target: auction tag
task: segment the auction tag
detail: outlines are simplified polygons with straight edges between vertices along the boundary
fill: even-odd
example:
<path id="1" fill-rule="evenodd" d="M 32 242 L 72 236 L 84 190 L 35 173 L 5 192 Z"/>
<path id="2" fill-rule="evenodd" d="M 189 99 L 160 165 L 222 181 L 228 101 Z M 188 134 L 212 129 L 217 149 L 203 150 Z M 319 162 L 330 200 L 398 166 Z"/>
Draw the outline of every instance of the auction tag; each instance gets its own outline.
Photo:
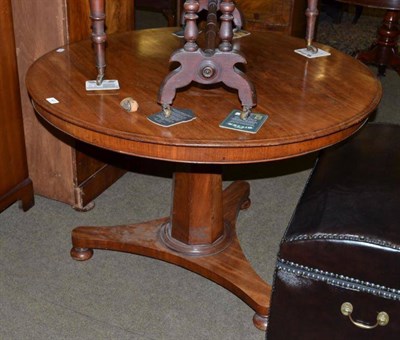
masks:
<path id="1" fill-rule="evenodd" d="M 179 38 L 184 38 L 184 29 L 177 31 L 172 33 L 173 35 Z"/>
<path id="2" fill-rule="evenodd" d="M 116 90 L 120 89 L 119 83 L 118 80 L 103 80 L 101 84 L 102 85 L 97 85 L 96 82 L 96 80 L 88 80 L 90 81 L 86 81 L 85 86 L 86 84 L 86 91 L 95 91 L 112 90 Z"/>
<path id="3" fill-rule="evenodd" d="M 46 98 L 46 102 L 47 101 L 51 104 L 58 104 L 59 102 L 56 98 L 52 97 L 48 97 L 50 98 Z"/>
<path id="4" fill-rule="evenodd" d="M 163 111 L 157 113 L 149 116 L 147 118 L 152 122 L 158 125 L 165 127 L 169 127 L 182 123 L 188 122 L 193 120 L 196 118 L 193 112 L 189 109 L 183 109 L 171 108 L 171 115 L 168 117 L 166 117 Z"/>
<path id="5" fill-rule="evenodd" d="M 328 56 L 332 55 L 330 53 L 320 49 L 318 49 L 318 51 L 314 53 L 315 52 L 310 51 L 306 48 L 301 48 L 303 49 L 297 49 L 293 51 L 299 54 L 308 58 L 315 58 Z"/>
<path id="6" fill-rule="evenodd" d="M 225 128 L 239 131 L 249 133 L 257 133 L 261 127 L 265 122 L 268 118 L 268 115 L 259 113 L 251 113 L 247 119 L 242 119 L 240 116 L 242 112 L 239 110 L 233 110 L 223 121 L 219 126 L 222 128 Z"/>
<path id="7" fill-rule="evenodd" d="M 234 32 L 233 39 L 237 39 L 247 36 L 251 34 L 249 31 L 243 30 L 239 30 Z"/>
<path id="8" fill-rule="evenodd" d="M 172 35 L 173 35 L 179 38 L 184 38 L 185 30 L 183 27 L 182 29 L 172 33 Z M 200 29 L 198 33 L 200 35 L 202 32 Z"/>

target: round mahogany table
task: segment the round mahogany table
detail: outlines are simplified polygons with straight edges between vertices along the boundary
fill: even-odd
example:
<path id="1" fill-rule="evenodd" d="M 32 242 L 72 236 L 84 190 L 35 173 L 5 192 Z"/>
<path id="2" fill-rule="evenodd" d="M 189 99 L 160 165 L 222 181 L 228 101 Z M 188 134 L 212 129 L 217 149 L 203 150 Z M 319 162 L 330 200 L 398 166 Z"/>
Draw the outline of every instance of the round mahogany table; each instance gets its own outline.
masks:
<path id="1" fill-rule="evenodd" d="M 161 110 L 156 100 L 159 86 L 170 70 L 168 61 L 171 53 L 182 45 L 182 40 L 172 35 L 173 29 L 154 29 L 113 35 L 108 38 L 106 79 L 118 79 L 122 89 L 114 92 L 86 92 L 85 81 L 96 77 L 92 46 L 89 40 L 65 46 L 63 51 L 52 51 L 35 62 L 28 72 L 26 82 L 34 106 L 39 115 L 58 129 L 82 141 L 120 153 L 188 164 L 174 174 L 173 200 L 170 217 L 137 224 L 112 227 L 78 227 L 73 230 L 71 256 L 77 260 L 88 260 L 95 249 L 107 249 L 144 255 L 179 265 L 210 279 L 234 293 L 255 310 L 254 324 L 261 329 L 266 328 L 271 287 L 258 276 L 242 252 L 235 230 L 238 211 L 249 207 L 249 184 L 243 180 L 235 182 L 222 191 L 221 165 L 270 161 L 298 156 L 333 145 L 345 139 L 361 128 L 368 116 L 376 107 L 381 97 L 381 85 L 366 66 L 352 58 L 326 46 L 322 48 L 332 53 L 329 57 L 310 59 L 294 53 L 294 49 L 304 47 L 304 40 L 271 33 L 255 33 L 234 41 L 234 47 L 241 50 L 247 58 L 246 73 L 256 87 L 258 103 L 255 111 L 268 114 L 269 118 L 257 134 L 251 134 L 220 128 L 219 125 L 232 110 L 241 108 L 236 92 L 223 86 L 204 87 L 194 84 L 178 92 L 173 107 L 192 109 L 197 117 L 194 121 L 167 128 L 153 124 L 146 117 Z M 139 111 L 130 114 L 120 107 L 120 101 L 129 95 L 139 102 Z M 55 97 L 59 103 L 51 104 L 45 99 Z"/>

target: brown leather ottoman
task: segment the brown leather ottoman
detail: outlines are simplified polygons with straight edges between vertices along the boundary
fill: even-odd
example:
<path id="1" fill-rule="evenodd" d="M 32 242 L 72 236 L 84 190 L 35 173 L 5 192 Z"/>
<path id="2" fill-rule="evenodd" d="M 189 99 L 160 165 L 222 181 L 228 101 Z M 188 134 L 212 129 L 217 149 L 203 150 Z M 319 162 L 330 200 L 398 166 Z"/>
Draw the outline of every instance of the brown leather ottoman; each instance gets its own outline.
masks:
<path id="1" fill-rule="evenodd" d="M 328 149 L 322 152 L 311 175 L 281 243 L 275 273 L 267 337 L 268 340 L 287 339 L 327 340 L 332 339 L 400 339 L 400 126 L 385 124 L 369 124 L 345 143 Z"/>

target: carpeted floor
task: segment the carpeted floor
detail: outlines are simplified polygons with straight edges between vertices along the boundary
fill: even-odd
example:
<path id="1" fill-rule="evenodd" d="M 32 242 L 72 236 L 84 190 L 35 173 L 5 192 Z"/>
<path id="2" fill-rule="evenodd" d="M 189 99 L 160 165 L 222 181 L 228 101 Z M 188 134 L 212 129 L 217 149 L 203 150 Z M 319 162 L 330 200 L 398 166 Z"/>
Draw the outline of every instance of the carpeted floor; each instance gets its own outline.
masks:
<path id="1" fill-rule="evenodd" d="M 329 45 L 347 54 L 352 54 L 357 51 L 369 48 L 372 43 L 375 39 L 377 35 L 377 30 L 381 23 L 384 13 L 383 9 L 371 15 L 362 14 L 356 25 L 352 23 L 354 13 L 346 10 L 343 14 L 341 23 L 334 23 L 334 20 L 324 12 L 321 12 L 318 21 L 316 40 L 321 43 Z"/>
<path id="2" fill-rule="evenodd" d="M 159 172 L 167 163 L 154 164 L 154 171 L 148 173 L 132 172 L 128 173 L 96 199 L 96 208 L 86 213 L 77 212 L 67 205 L 38 196 L 34 207 L 24 214 L 15 203 L 0 214 L 0 340 L 82 339 L 187 340 L 264 340 L 264 334 L 253 327 L 251 320 L 253 312 L 247 305 L 226 290 L 196 274 L 166 263 L 139 256 L 115 252 L 96 251 L 93 258 L 86 262 L 75 262 L 69 257 L 71 228 L 78 225 L 114 225 L 160 217 L 169 214 L 171 190 L 171 174 L 167 171 Z M 279 241 L 302 190 L 315 158 L 314 154 L 295 159 L 276 162 L 225 168 L 225 185 L 235 178 L 250 180 L 252 205 L 250 209 L 241 212 L 238 221 L 238 235 L 245 253 L 260 276 L 271 282 Z M 384 96 L 374 119 L 380 121 L 400 123 L 400 77 L 390 69 L 382 80 Z"/>

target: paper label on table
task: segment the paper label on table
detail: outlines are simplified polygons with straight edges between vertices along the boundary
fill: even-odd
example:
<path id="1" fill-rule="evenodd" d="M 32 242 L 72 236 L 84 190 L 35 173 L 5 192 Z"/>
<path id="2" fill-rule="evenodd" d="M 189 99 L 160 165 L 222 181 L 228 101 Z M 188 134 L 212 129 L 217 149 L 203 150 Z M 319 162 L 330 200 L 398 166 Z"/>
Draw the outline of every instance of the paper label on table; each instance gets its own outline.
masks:
<path id="1" fill-rule="evenodd" d="M 234 32 L 233 39 L 237 39 L 250 35 L 251 33 L 245 30 L 239 30 Z"/>
<path id="2" fill-rule="evenodd" d="M 171 34 L 179 38 L 184 38 L 185 29 L 181 29 L 181 30 L 174 32 Z M 201 34 L 202 32 L 203 31 L 199 30 L 198 34 Z"/>
<path id="3" fill-rule="evenodd" d="M 178 124 L 183 123 L 189 122 L 195 119 L 196 117 L 192 111 L 188 109 L 183 109 L 171 108 L 171 114 L 169 117 L 165 117 L 164 112 L 162 112 L 162 111 L 147 117 L 150 121 L 158 125 L 165 127 L 170 127 Z"/>
<path id="4" fill-rule="evenodd" d="M 262 126 L 268 118 L 268 115 L 260 113 L 251 113 L 247 119 L 242 119 L 240 116 L 242 112 L 239 110 L 233 110 L 223 122 L 219 125 L 220 127 L 248 133 L 257 133 Z"/>
<path id="5" fill-rule="evenodd" d="M 330 56 L 331 55 L 330 53 L 320 49 L 318 49 L 316 53 L 314 53 L 306 48 L 301 48 L 303 49 L 297 49 L 293 51 L 299 54 L 308 58 L 314 58 Z"/>
<path id="6" fill-rule="evenodd" d="M 97 91 L 112 90 L 116 90 L 120 89 L 119 83 L 118 80 L 103 80 L 103 81 L 100 86 L 96 84 L 96 80 L 88 80 L 90 81 L 86 81 L 85 85 L 86 87 L 86 91 Z"/>
<path id="7" fill-rule="evenodd" d="M 184 29 L 177 31 L 172 33 L 173 35 L 179 38 L 184 38 Z"/>
<path id="8" fill-rule="evenodd" d="M 46 102 L 47 101 L 51 104 L 58 104 L 59 102 L 56 98 L 52 97 L 48 98 L 46 98 Z"/>

